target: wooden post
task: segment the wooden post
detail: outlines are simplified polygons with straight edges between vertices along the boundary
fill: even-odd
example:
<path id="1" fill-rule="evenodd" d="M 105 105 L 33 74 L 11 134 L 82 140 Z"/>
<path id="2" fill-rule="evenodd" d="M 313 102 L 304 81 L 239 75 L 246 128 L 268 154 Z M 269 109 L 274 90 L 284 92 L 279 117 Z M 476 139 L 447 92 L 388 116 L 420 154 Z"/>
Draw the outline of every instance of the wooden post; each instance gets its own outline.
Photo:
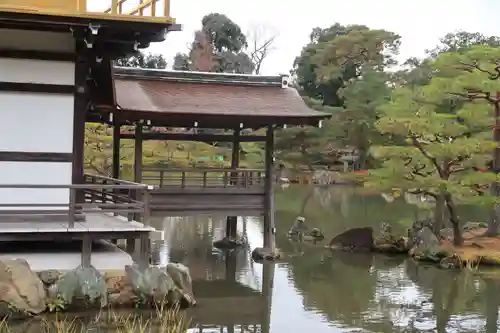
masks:
<path id="1" fill-rule="evenodd" d="M 141 233 L 140 237 L 139 238 L 139 250 L 136 257 L 137 259 L 137 263 L 140 269 L 143 270 L 149 268 L 150 250 L 151 249 L 149 233 Z"/>
<path id="2" fill-rule="evenodd" d="M 120 124 L 115 122 L 114 124 L 113 131 L 113 139 L 112 160 L 112 178 L 116 179 L 120 179 L 120 131 L 121 127 Z"/>
<path id="3" fill-rule="evenodd" d="M 134 180 L 137 184 L 142 182 L 142 178 L 143 146 L 143 129 L 142 124 L 138 122 L 135 127 L 135 134 L 134 157 Z"/>
<path id="4" fill-rule="evenodd" d="M 275 226 L 274 219 L 274 183 L 273 179 L 274 159 L 273 155 L 274 145 L 274 130 L 272 125 L 268 125 L 266 136 L 265 153 L 265 196 L 264 209 L 265 209 L 264 216 L 264 248 L 267 248 L 274 252 L 275 248 L 274 230 Z"/>
<path id="5" fill-rule="evenodd" d="M 91 259 L 92 245 L 92 241 L 88 233 L 84 233 L 82 241 L 81 265 L 81 266 L 87 268 L 91 266 Z"/>
<path id="6" fill-rule="evenodd" d="M 240 128 L 234 130 L 233 139 L 232 153 L 231 164 L 231 169 L 235 170 L 239 168 L 240 154 Z M 233 239 L 235 239 L 237 235 L 237 216 L 228 216 L 226 222 L 226 237 Z M 236 172 L 231 172 L 230 179 L 230 184 L 237 187 L 240 181 L 239 173 L 235 171 Z"/>
<path id="7" fill-rule="evenodd" d="M 137 122 L 135 126 L 134 152 L 134 181 L 137 183 L 141 183 L 142 181 L 143 143 L 143 127 L 141 122 Z M 127 243 L 126 248 L 128 253 L 134 253 L 135 248 L 136 240 L 135 238 L 127 238 Z M 141 190 L 136 190 L 134 193 L 134 199 L 139 201 L 141 198 Z M 134 220 L 139 220 L 141 214 L 134 213 Z"/>
<path id="8" fill-rule="evenodd" d="M 85 119 L 86 113 L 89 103 L 89 93 L 86 79 L 89 71 L 89 59 L 88 50 L 87 50 L 79 44 L 76 44 L 77 52 L 75 63 L 75 85 L 74 104 L 73 127 L 73 143 L 72 152 L 73 156 L 72 165 L 72 184 L 84 184 L 84 152 L 85 130 Z M 75 201 L 82 204 L 85 200 L 83 189 L 78 189 L 76 193 Z"/>

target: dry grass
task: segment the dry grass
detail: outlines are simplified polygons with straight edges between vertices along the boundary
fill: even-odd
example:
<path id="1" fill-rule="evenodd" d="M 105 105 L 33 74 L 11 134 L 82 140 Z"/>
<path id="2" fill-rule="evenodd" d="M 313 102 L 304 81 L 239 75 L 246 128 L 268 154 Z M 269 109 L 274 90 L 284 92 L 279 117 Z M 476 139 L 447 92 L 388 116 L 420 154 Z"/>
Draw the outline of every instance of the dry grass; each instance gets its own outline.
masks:
<path id="1" fill-rule="evenodd" d="M 97 332 L 107 331 L 119 333 L 176 333 L 185 332 L 189 327 L 190 322 L 186 317 L 183 311 L 179 309 L 168 309 L 160 305 L 155 312 L 148 314 L 132 313 L 122 314 L 109 310 L 98 313 L 93 320 L 84 320 L 66 315 L 58 314 L 47 318 L 43 318 L 40 322 L 39 333 L 74 333 Z M 9 323 L 9 318 L 5 317 L 0 322 L 0 332 L 5 333 L 9 333 L 13 332 Z"/>
<path id="2" fill-rule="evenodd" d="M 455 255 L 467 266 L 473 267 L 480 264 L 491 265 L 500 265 L 500 236 L 494 237 L 483 237 L 487 229 L 482 228 L 464 233 L 464 245 L 460 247 L 455 247 L 449 242 L 443 244 L 443 249 L 448 253 Z"/>

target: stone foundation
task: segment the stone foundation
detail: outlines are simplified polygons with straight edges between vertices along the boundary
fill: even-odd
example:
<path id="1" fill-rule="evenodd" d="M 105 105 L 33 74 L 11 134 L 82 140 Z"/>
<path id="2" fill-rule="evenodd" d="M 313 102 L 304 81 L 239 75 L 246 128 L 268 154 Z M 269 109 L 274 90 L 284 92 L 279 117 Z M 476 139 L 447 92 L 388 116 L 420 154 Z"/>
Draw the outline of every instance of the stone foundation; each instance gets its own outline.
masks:
<path id="1" fill-rule="evenodd" d="M 122 270 L 100 272 L 92 267 L 87 268 L 79 267 L 72 271 L 62 272 L 52 270 L 33 273 L 26 261 L 21 259 L 0 261 L 0 287 L 3 291 L 0 295 L 0 317 L 4 317 L 9 315 L 14 317 L 36 315 L 46 312 L 54 312 L 77 311 L 92 309 L 113 308 L 156 308 L 162 306 L 186 308 L 196 304 L 192 291 L 191 278 L 188 268 L 180 264 L 171 263 L 165 268 L 152 267 L 142 270 L 135 266 L 127 266 Z"/>

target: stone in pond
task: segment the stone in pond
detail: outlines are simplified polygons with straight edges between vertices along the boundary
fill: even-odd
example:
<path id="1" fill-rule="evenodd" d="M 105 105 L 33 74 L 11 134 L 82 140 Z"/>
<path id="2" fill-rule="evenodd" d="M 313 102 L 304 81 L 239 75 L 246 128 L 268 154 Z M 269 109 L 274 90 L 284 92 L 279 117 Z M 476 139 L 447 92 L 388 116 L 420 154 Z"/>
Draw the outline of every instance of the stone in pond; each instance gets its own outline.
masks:
<path id="1" fill-rule="evenodd" d="M 46 310 L 46 293 L 42 282 L 36 273 L 31 270 L 29 264 L 24 260 L 20 259 L 10 260 L 0 260 L 0 302 L 3 306 L 0 315 L 6 316 L 11 312 L 15 312 L 23 314 L 39 314 Z"/>
<path id="2" fill-rule="evenodd" d="M 269 248 L 255 248 L 252 252 L 252 259 L 255 261 L 272 261 L 279 260 L 281 256 L 280 252 L 276 249 L 273 250 Z"/>
<path id="3" fill-rule="evenodd" d="M 222 239 L 214 242 L 213 246 L 219 249 L 228 249 L 228 250 L 243 246 L 246 244 L 246 240 L 243 238 L 237 238 L 225 237 Z"/>
<path id="4" fill-rule="evenodd" d="M 368 252 L 372 250 L 374 241 L 373 234 L 373 229 L 370 227 L 364 227 L 360 228 L 356 228 L 350 229 L 334 237 L 330 242 L 328 246 L 329 248 L 338 249 L 345 251 L 360 252 Z"/>

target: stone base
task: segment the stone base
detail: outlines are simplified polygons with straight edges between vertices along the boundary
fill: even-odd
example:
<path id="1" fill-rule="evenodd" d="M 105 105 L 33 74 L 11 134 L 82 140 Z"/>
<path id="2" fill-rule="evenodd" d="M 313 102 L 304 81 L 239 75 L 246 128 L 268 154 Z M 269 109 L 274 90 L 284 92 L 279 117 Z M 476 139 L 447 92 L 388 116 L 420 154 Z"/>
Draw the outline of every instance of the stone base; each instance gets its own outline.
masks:
<path id="1" fill-rule="evenodd" d="M 169 263 L 166 268 L 152 267 L 142 269 L 136 266 L 126 266 L 124 270 L 100 272 L 92 267 L 78 267 L 72 271 L 60 272 L 55 270 L 38 272 L 33 272 L 26 261 L 20 259 L 10 260 L 0 260 L 0 284 L 4 291 L 0 296 L 0 317 L 21 315 L 25 316 L 36 315 L 46 312 L 68 312 L 104 308 L 150 308 L 154 309 L 159 305 L 169 307 L 188 307 L 197 304 L 192 292 L 191 279 L 189 269 L 181 264 Z"/>
<path id="2" fill-rule="evenodd" d="M 252 252 L 252 259 L 255 261 L 274 261 L 278 260 L 282 257 L 281 256 L 280 252 L 276 249 L 273 250 L 269 248 L 255 248 Z"/>
<path id="3" fill-rule="evenodd" d="M 215 247 L 219 249 L 223 249 L 228 250 L 237 248 L 246 245 L 246 241 L 244 239 L 240 238 L 236 238 L 224 237 L 223 239 L 216 241 L 213 243 L 214 247 Z"/>

